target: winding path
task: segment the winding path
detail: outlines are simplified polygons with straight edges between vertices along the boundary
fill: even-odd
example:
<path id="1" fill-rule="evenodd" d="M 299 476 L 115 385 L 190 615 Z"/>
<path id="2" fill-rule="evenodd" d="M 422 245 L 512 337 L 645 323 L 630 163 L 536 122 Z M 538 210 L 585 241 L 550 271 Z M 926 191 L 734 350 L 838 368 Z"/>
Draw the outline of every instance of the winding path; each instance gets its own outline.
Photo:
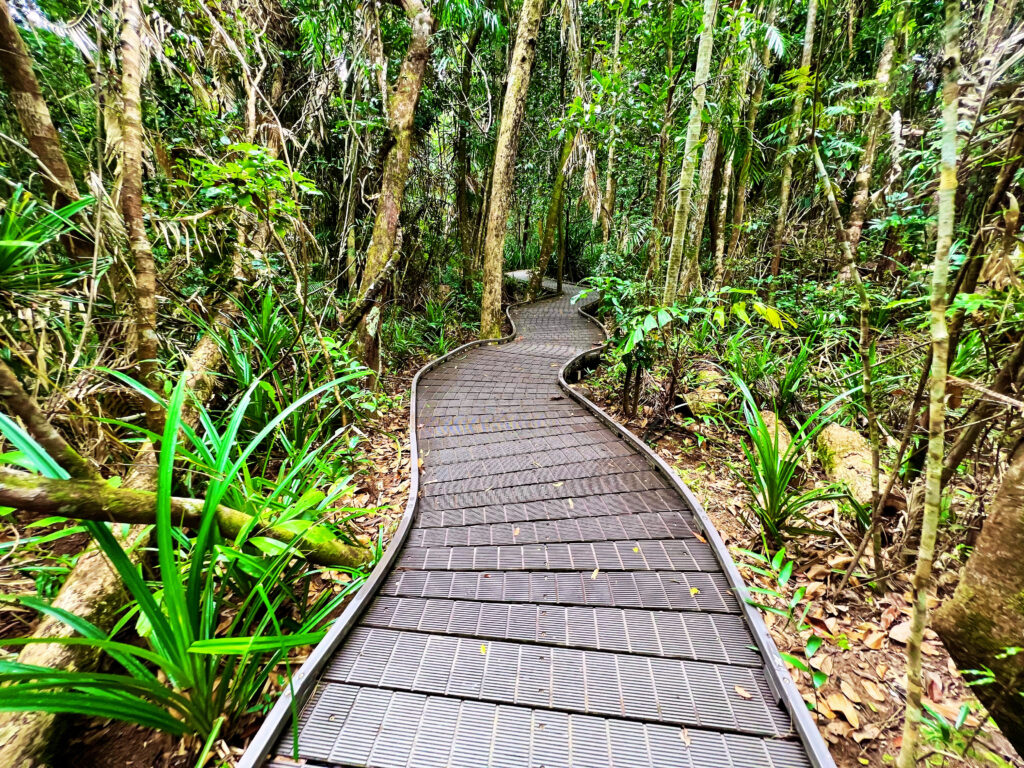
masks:
<path id="1" fill-rule="evenodd" d="M 418 378 L 415 417 L 420 469 L 419 495 L 404 544 L 367 589 L 365 612 L 356 609 L 313 655 L 296 682 L 296 699 L 306 698 L 297 726 L 299 765 L 400 768 L 832 768 L 831 760 L 756 613 L 737 597 L 738 574 L 698 502 L 647 450 L 560 383 L 562 365 L 601 342 L 602 334 L 562 296 L 514 309 L 517 336 L 511 343 L 466 349 Z M 270 766 L 292 766 L 294 727 L 286 700 L 276 707 L 242 763 L 257 766 L 276 739 Z"/>

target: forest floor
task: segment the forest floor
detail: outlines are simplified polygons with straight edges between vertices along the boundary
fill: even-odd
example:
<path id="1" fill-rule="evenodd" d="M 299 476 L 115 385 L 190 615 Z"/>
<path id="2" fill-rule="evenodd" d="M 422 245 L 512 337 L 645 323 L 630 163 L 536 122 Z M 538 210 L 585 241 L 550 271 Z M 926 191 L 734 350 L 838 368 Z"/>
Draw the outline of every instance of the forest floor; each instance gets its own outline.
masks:
<path id="1" fill-rule="evenodd" d="M 906 567 L 892 575 L 883 591 L 874 592 L 868 584 L 854 582 L 838 595 L 839 582 L 857 544 L 853 523 L 831 502 L 819 504 L 815 521 L 822 529 L 843 532 L 841 537 L 807 534 L 787 547 L 787 557 L 795 562 L 786 598 L 799 586 L 807 587 L 803 605 L 810 602 L 806 621 L 823 642 L 810 664 L 829 677 L 816 691 L 807 673 L 790 668 L 801 693 L 816 714 L 817 724 L 839 768 L 892 765 L 900 747 L 906 692 L 906 641 L 911 613 L 910 572 Z M 678 422 L 653 429 L 646 413 L 627 420 L 599 373 L 580 384 L 581 391 L 659 453 L 699 498 L 750 586 L 779 591 L 779 586 L 750 569 L 756 562 L 741 550 L 760 550 L 760 538 L 746 523 L 751 497 L 731 468 L 745 465 L 738 434 L 718 424 L 693 426 Z M 1023 760 L 989 720 L 936 635 L 929 628 L 923 647 L 927 706 L 932 710 L 923 731 L 927 755 L 920 765 L 971 768 L 986 766 L 1024 766 Z M 799 633 L 794 624 L 778 615 L 761 610 L 777 648 L 802 659 L 809 632 Z M 937 582 L 948 583 L 940 569 L 957 567 L 951 558 L 937 559 Z M 803 480 L 807 485 L 825 481 L 810 468 Z M 940 588 L 940 598 L 952 590 Z"/>

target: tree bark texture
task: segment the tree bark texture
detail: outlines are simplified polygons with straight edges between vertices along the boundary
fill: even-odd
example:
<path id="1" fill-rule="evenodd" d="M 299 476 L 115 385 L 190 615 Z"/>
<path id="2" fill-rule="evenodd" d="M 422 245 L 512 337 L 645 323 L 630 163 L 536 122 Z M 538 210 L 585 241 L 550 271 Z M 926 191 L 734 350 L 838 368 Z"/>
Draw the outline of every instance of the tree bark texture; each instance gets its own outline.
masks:
<path id="1" fill-rule="evenodd" d="M 496 144 L 491 181 L 491 190 L 483 252 L 483 292 L 481 314 L 481 338 L 498 338 L 501 334 L 501 307 L 505 241 L 519 139 L 525 111 L 527 94 L 532 72 L 543 9 L 543 0 L 525 0 L 521 10 L 513 52 L 510 60 L 500 123 Z"/>
<path id="2" fill-rule="evenodd" d="M 143 129 L 141 104 L 142 58 L 143 54 L 140 33 L 142 22 L 141 0 L 124 0 L 121 38 L 122 80 L 121 84 L 122 106 L 121 122 L 122 140 L 122 183 L 120 201 L 135 269 L 137 358 L 141 382 L 152 390 L 161 391 L 157 376 L 159 369 L 159 341 L 157 333 L 157 291 L 156 268 L 151 246 L 146 230 L 142 204 L 143 193 L 142 168 Z M 151 430 L 158 433 L 162 428 L 162 413 L 159 406 L 147 400 L 145 406 L 147 422 Z"/>

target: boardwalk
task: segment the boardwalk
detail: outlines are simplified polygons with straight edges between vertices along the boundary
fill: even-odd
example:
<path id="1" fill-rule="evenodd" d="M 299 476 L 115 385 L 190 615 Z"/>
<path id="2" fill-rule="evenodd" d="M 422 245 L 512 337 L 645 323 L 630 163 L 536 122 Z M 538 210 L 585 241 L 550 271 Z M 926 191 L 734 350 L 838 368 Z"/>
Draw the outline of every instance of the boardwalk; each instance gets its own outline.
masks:
<path id="1" fill-rule="evenodd" d="M 366 609 L 324 659 L 298 722 L 298 753 L 301 765 L 424 768 L 797 768 L 832 765 L 759 622 L 734 594 L 735 571 L 695 505 L 633 445 L 559 387 L 561 365 L 601 341 L 601 334 L 563 296 L 516 309 L 517 338 L 509 344 L 475 347 L 429 372 L 419 380 L 415 417 L 421 470 L 419 500 L 405 544 Z M 283 730 L 269 765 L 292 765 L 294 726 L 282 704 L 261 733 Z M 258 764 L 262 755 L 247 754 L 249 764 Z"/>

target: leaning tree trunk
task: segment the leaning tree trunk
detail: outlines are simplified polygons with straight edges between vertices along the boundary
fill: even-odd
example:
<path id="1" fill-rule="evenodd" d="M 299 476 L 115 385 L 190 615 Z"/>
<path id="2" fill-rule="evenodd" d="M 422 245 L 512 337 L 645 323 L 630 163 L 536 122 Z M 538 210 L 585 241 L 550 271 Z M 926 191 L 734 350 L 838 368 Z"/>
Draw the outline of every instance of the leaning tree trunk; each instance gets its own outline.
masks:
<path id="1" fill-rule="evenodd" d="M 491 182 L 491 194 L 487 217 L 483 256 L 484 281 L 481 314 L 481 338 L 498 338 L 501 334 L 501 306 L 505 240 L 516 158 L 534 60 L 543 7 L 543 0 L 525 0 L 521 10 L 515 43 L 510 61 L 500 125 L 495 150 Z"/>
<path id="2" fill-rule="evenodd" d="M 30 55 L 11 14 L 8 0 L 0 0 L 0 73 L 7 88 L 23 134 L 31 151 L 45 170 L 41 180 L 47 196 L 54 205 L 59 207 L 79 199 L 79 194 L 61 145 L 60 140 L 33 69 Z M 66 240 L 73 256 L 78 259 L 91 258 L 92 248 L 81 238 L 71 237 Z"/>
<path id="3" fill-rule="evenodd" d="M 137 356 L 141 382 L 154 391 L 162 391 L 157 379 L 159 343 L 157 332 L 157 292 L 156 267 L 143 216 L 142 154 L 143 132 L 141 107 L 142 45 L 140 35 L 142 12 L 140 0 L 124 0 L 121 45 L 122 71 L 122 182 L 120 200 L 135 268 Z M 146 400 L 146 416 L 148 425 L 153 432 L 160 432 L 162 415 L 159 405 Z"/>
<path id="4" fill-rule="evenodd" d="M 575 141 L 575 134 L 568 133 L 565 139 L 556 172 L 541 240 L 540 251 L 537 266 L 531 277 L 529 289 L 529 295 L 534 298 L 540 293 L 543 278 L 555 246 L 556 237 L 563 205 L 566 171 Z"/>
<path id="5" fill-rule="evenodd" d="M 663 301 L 667 305 L 675 302 L 678 292 L 684 244 L 686 238 L 693 178 L 697 160 L 696 150 L 702 127 L 702 116 L 713 49 L 715 19 L 717 14 L 717 0 L 704 0 L 702 26 L 694 73 L 693 92 L 685 140 L 678 195 L 675 210 L 671 245 L 667 267 Z"/>
<path id="6" fill-rule="evenodd" d="M 779 273 L 792 182 L 794 154 L 800 133 L 801 118 L 809 77 L 814 38 L 817 7 L 817 0 L 809 0 L 800 66 L 800 77 L 794 97 L 792 111 L 788 128 L 786 145 L 782 157 L 783 166 L 781 175 L 779 207 L 774 231 L 771 267 L 771 274 L 776 277 Z"/>
<path id="7" fill-rule="evenodd" d="M 954 594 L 935 612 L 934 627 L 960 669 L 988 667 L 994 673 L 995 683 L 977 686 L 974 690 L 1007 739 L 1024 755 L 1024 709 L 1020 693 L 1024 690 L 1024 654 L 1005 655 L 1006 648 L 1021 646 L 1024 635 L 1024 605 L 1020 602 L 1024 591 L 1024 561 L 1020 558 L 1024 547 L 1024 441 L 1020 441 L 1013 452 L 999 490 L 989 507 L 986 520 Z"/>
<path id="8" fill-rule="evenodd" d="M 413 123 L 429 59 L 434 20 L 428 8 L 419 0 L 403 0 L 403 7 L 410 21 L 411 39 L 399 72 L 395 90 L 390 102 L 388 113 L 391 145 L 386 157 L 374 224 L 360 286 L 361 295 L 367 291 L 390 260 L 395 249 L 405 189 L 409 174 L 413 142 Z M 379 326 L 379 309 L 374 305 L 360 322 L 356 337 L 357 353 L 362 361 L 375 371 L 380 371 Z"/>
<path id="9" fill-rule="evenodd" d="M 907 644 L 907 703 L 901 748 L 897 761 L 898 768 L 915 768 L 923 692 L 921 650 L 923 634 L 928 614 L 928 591 L 940 513 L 945 429 L 945 397 L 949 344 L 946 317 L 949 258 L 955 226 L 957 177 L 957 143 L 960 46 L 959 42 L 960 8 L 959 0 L 945 0 L 944 53 L 944 75 L 940 173 L 936 244 L 931 293 L 931 370 L 928 449 L 926 466 L 924 508 L 917 563 L 912 584 L 913 608 L 910 633 Z"/>

